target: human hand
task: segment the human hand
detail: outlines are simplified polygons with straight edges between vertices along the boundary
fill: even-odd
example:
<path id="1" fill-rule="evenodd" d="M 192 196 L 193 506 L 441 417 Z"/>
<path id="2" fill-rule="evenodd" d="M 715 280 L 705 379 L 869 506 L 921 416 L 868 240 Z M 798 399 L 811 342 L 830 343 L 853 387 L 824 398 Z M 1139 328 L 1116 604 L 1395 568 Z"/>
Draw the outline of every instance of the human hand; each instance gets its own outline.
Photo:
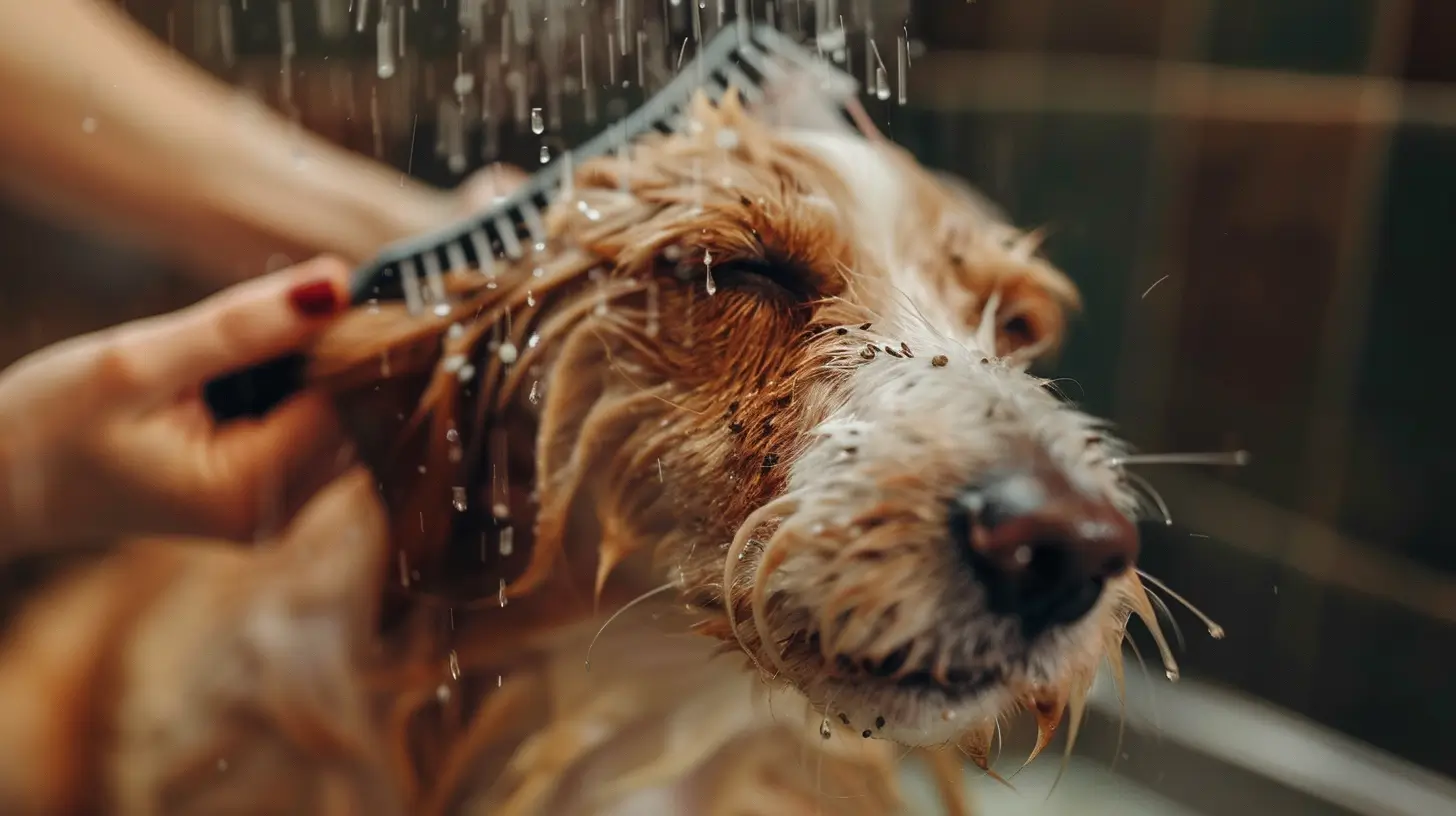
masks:
<path id="1" fill-rule="evenodd" d="M 497 163 L 478 170 L 449 193 L 452 208 L 459 219 L 478 215 L 512 193 L 530 177 L 526 172 L 515 166 Z"/>
<path id="2" fill-rule="evenodd" d="M 217 376 L 295 351 L 318 334 L 346 304 L 348 270 L 338 259 L 320 258 L 237 285 L 182 311 L 134 322 L 56 344 L 33 354 L 0 373 L 0 550 L 80 539 L 145 534 L 186 534 L 249 539 L 285 522 L 319 488 L 349 464 L 349 449 L 326 395 L 313 393 L 299 395 L 266 417 L 216 426 L 200 396 L 202 384 Z"/>

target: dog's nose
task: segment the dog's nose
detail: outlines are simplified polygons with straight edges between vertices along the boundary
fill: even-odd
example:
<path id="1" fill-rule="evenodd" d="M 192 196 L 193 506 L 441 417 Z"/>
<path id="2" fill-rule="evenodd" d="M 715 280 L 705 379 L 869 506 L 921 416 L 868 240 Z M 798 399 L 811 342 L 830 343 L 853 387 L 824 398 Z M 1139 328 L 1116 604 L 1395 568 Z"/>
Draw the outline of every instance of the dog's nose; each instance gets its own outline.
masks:
<path id="1" fill-rule="evenodd" d="M 1131 567 L 1138 554 L 1138 532 L 1124 514 L 1106 500 L 1092 498 L 1079 491 L 1057 472 L 1023 470 L 1000 474 L 964 491 L 954 502 L 951 515 L 952 535 L 967 551 L 975 577 L 985 589 L 989 606 L 996 612 L 1018 618 L 1028 639 L 1058 625 L 1073 623 L 1086 615 L 1097 602 L 1106 583 Z"/>

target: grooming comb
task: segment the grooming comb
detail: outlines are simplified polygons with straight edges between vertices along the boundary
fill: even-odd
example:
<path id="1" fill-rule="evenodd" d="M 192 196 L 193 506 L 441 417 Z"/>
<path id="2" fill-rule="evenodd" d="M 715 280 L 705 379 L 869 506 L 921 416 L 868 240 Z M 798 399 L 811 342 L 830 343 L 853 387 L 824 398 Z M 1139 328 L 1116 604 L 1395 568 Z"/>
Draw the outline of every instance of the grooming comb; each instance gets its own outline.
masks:
<path id="1" fill-rule="evenodd" d="M 512 194 L 479 215 L 432 232 L 391 245 L 355 273 L 351 295 L 354 306 L 376 301 L 403 300 L 409 313 L 448 315 L 450 304 L 444 277 L 447 273 L 472 267 L 485 276 L 495 276 L 498 265 L 511 263 L 544 246 L 546 237 L 544 213 L 562 191 L 566 175 L 582 163 L 621 150 L 649 132 L 675 133 L 685 125 L 687 107 L 700 90 L 716 103 L 733 87 L 750 109 L 766 98 L 766 89 L 793 75 L 818 79 L 822 98 L 830 99 L 849 123 L 857 120 L 852 107 L 859 84 L 851 77 L 813 55 L 771 26 L 741 24 L 725 29 L 662 90 L 622 120 L 538 172 Z M 216 379 L 204 388 L 204 398 L 218 421 L 261 416 L 298 390 L 303 384 L 306 362 L 302 355 L 290 355 Z"/>

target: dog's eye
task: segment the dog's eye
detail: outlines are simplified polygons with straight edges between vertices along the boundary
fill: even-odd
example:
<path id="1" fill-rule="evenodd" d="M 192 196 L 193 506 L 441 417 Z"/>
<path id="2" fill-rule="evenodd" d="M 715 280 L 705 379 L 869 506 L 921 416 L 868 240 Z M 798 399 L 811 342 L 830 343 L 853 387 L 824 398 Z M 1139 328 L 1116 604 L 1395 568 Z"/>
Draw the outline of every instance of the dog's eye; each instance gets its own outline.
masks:
<path id="1" fill-rule="evenodd" d="M 795 301 L 808 299 L 812 294 L 803 274 L 788 264 L 781 264 L 770 260 L 744 259 L 720 264 L 714 263 L 710 270 L 717 288 L 729 287 L 760 291 L 766 294 L 792 297 Z M 702 271 L 705 276 L 709 273 L 706 267 Z"/>

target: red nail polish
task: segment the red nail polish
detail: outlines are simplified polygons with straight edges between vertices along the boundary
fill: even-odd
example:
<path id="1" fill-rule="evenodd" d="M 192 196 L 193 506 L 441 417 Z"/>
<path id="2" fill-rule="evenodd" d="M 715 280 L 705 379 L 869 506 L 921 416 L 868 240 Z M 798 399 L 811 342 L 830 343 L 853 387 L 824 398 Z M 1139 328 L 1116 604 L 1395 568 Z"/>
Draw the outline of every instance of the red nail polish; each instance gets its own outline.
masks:
<path id="1" fill-rule="evenodd" d="M 299 285 L 290 291 L 289 298 L 295 310 L 304 316 L 316 318 L 331 315 L 339 309 L 340 303 L 332 283 L 326 280 L 321 280 Z"/>

